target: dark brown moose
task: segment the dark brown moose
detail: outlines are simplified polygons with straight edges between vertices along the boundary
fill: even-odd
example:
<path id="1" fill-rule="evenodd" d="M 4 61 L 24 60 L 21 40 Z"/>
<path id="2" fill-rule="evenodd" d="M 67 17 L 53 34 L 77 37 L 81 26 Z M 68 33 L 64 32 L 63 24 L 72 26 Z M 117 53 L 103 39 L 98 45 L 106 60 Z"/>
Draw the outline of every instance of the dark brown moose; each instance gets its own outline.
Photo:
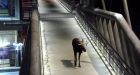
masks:
<path id="1" fill-rule="evenodd" d="M 78 59 L 79 63 L 78 67 L 81 67 L 80 60 L 81 53 L 84 51 L 85 53 L 86 51 L 86 50 L 83 43 L 83 39 L 81 42 L 79 38 L 75 38 L 72 40 L 72 44 L 74 53 L 74 65 L 76 68 L 77 62 L 77 54 L 79 54 Z"/>

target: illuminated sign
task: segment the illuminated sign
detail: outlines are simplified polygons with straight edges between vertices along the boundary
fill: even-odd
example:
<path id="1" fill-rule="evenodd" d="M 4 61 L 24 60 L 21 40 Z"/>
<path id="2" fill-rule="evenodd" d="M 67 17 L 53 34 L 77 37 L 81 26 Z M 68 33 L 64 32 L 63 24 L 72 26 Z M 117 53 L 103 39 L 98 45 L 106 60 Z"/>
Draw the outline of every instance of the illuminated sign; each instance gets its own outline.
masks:
<path id="1" fill-rule="evenodd" d="M 7 9 L 8 7 L 8 0 L 0 0 L 0 9 Z"/>
<path id="2" fill-rule="evenodd" d="M 19 0 L 0 0 L 0 21 L 6 20 L 10 21 L 8 20 L 19 20 L 20 19 L 20 15 L 19 8 L 20 8 L 19 4 Z"/>

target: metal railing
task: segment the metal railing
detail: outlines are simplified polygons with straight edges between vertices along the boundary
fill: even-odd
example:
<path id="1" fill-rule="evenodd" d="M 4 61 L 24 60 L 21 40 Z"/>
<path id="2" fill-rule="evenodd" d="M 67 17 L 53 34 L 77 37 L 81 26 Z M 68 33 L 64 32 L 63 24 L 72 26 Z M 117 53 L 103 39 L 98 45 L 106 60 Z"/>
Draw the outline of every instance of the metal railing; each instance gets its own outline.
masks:
<path id="1" fill-rule="evenodd" d="M 96 23 L 97 24 L 101 26 L 96 26 L 97 30 L 100 31 L 101 35 L 104 36 L 104 37 L 107 41 L 119 55 L 121 57 L 117 59 L 123 58 L 121 59 L 125 61 L 118 64 L 122 67 L 122 68 L 119 68 L 122 73 L 129 75 L 126 73 L 128 72 L 130 75 L 134 75 L 132 74 L 131 73 L 132 69 L 134 70 L 136 75 L 140 75 L 138 74 L 139 66 L 138 68 L 139 64 L 138 66 L 140 59 L 139 61 L 140 49 L 140 42 L 136 35 L 135 34 L 129 26 L 127 22 L 125 20 L 121 14 L 111 12 L 107 11 L 104 11 L 99 9 L 95 9 L 94 13 L 96 14 Z M 127 71 L 127 72 L 122 71 L 124 70 L 121 69 L 123 68 Z M 111 55 L 115 56 L 114 54 Z"/>
<path id="2" fill-rule="evenodd" d="M 25 45 L 24 48 L 23 53 L 23 57 L 20 73 L 20 75 L 41 75 L 41 66 L 40 51 L 40 40 L 39 36 L 40 38 L 40 33 L 39 28 L 40 30 L 39 25 L 39 17 L 38 12 L 39 11 L 35 10 L 32 12 L 32 17 L 30 18 L 33 18 L 29 21 L 31 21 L 31 24 L 28 25 L 27 34 L 24 45 Z"/>
<path id="3" fill-rule="evenodd" d="M 106 65 L 110 65 L 111 69 L 112 67 L 113 73 L 110 69 L 110 73 L 113 75 L 113 74 L 122 75 L 139 75 L 139 65 L 140 59 L 139 61 L 140 51 L 140 42 L 139 40 L 121 14 L 116 13 L 103 10 L 99 9 L 95 9 L 94 11 L 86 9 L 83 9 L 81 8 L 77 10 L 78 14 L 80 14 L 81 18 L 84 20 L 79 22 L 83 22 L 82 26 L 86 31 L 90 37 L 91 43 L 94 43 L 93 46 L 97 46 L 98 48 L 97 52 L 103 61 Z M 108 69 L 110 68 L 108 67 L 107 67 Z M 90 17 L 89 15 L 90 13 Z M 107 62 L 109 63 L 106 63 Z"/>
<path id="4" fill-rule="evenodd" d="M 31 2 L 21 2 L 23 3 L 22 6 L 23 4 L 22 9 L 22 20 L 29 22 L 29 25 L 28 23 L 26 29 L 27 27 L 27 33 L 25 37 L 24 48 L 23 53 L 23 57 L 20 71 L 19 75 L 32 75 L 33 71 L 35 73 L 40 71 L 36 71 L 33 69 L 38 69 L 33 67 L 34 63 L 38 63 L 40 61 L 34 62 L 35 59 L 33 58 L 34 56 L 33 50 L 36 50 L 34 49 L 33 48 L 34 44 L 33 46 L 33 36 L 32 38 L 33 34 L 33 29 L 34 31 L 33 27 L 33 23 L 36 21 L 33 20 L 34 16 L 33 13 L 35 12 L 32 10 L 37 9 L 38 4 L 37 1 L 38 0 L 35 0 Z M 37 74 L 39 75 L 38 72 Z"/>

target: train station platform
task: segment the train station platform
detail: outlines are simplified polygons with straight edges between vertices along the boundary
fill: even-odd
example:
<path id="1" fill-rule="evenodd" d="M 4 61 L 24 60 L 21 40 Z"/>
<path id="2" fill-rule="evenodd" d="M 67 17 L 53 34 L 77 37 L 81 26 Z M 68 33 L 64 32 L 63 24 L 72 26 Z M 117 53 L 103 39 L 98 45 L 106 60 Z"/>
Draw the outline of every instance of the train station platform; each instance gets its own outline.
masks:
<path id="1" fill-rule="evenodd" d="M 41 52 L 43 59 L 43 69 L 44 75 L 110 75 L 110 74 L 106 67 L 103 63 L 100 58 L 96 52 L 93 47 L 88 40 L 86 35 L 84 32 L 84 30 L 82 30 L 79 24 L 81 24 L 74 18 L 76 17 L 75 15 L 68 12 L 61 4 L 59 0 L 38 0 L 39 6 L 38 10 L 39 10 L 40 17 L 41 33 L 41 37 L 42 45 Z M 74 60 L 72 44 L 72 39 L 76 37 L 87 41 L 87 45 L 86 47 L 87 51 L 82 53 L 81 58 L 81 67 L 74 67 Z"/>

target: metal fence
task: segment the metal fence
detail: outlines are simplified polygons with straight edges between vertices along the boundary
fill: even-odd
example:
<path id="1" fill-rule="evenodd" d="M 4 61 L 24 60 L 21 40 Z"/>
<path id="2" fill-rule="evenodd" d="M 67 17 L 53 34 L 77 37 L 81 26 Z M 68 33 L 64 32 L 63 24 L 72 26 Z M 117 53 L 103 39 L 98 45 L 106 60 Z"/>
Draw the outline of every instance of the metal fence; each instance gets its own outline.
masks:
<path id="1" fill-rule="evenodd" d="M 94 11 L 86 9 L 79 8 L 77 11 L 80 16 L 78 17 L 82 18 L 80 22 L 82 23 L 83 22 L 82 26 L 86 31 L 90 37 L 89 38 L 91 42 L 94 47 L 96 46 L 98 47 L 97 52 L 103 61 L 106 65 L 110 65 L 110 66 L 113 71 L 113 72 L 107 67 L 109 70 L 111 74 L 120 75 L 139 75 L 139 67 L 140 57 L 139 59 L 140 51 L 140 43 L 139 39 L 138 39 L 121 14 L 116 13 L 103 10 L 99 9 L 95 9 Z M 90 17 L 89 15 L 90 13 Z"/>

